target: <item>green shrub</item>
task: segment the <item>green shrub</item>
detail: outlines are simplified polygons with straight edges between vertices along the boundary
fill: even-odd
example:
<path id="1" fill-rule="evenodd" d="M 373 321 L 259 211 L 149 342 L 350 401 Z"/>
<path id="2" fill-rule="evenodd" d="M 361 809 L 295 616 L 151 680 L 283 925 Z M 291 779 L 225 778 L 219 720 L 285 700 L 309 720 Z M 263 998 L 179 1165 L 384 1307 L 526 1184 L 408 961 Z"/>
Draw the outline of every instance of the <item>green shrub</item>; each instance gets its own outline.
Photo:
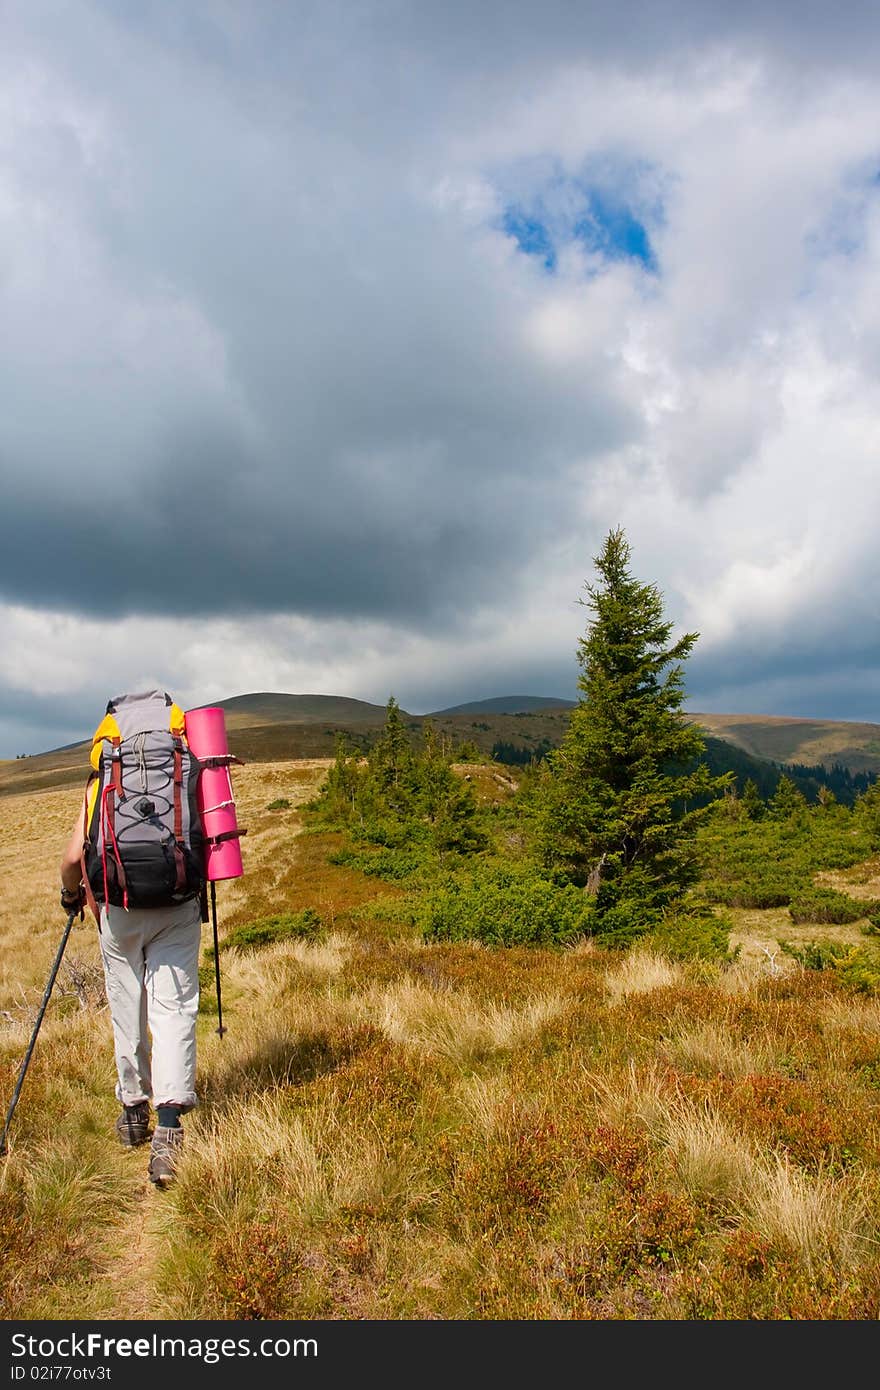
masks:
<path id="1" fill-rule="evenodd" d="M 199 989 L 199 1013 L 203 1015 L 219 1015 L 219 1006 L 216 993 L 216 975 L 213 963 L 201 965 L 198 969 Z M 209 955 L 213 962 L 213 948 L 205 956 Z"/>
<path id="2" fill-rule="evenodd" d="M 449 880 L 429 894 L 422 909 L 421 924 L 426 941 L 451 941 L 476 940 L 492 946 L 547 945 L 560 946 L 570 944 L 590 932 L 591 908 L 582 891 L 570 884 L 560 884 L 529 869 L 500 868 L 482 870 L 463 879 Z"/>
<path id="3" fill-rule="evenodd" d="M 806 969 L 817 971 L 834 969 L 848 952 L 850 948 L 838 942 L 809 941 L 801 945 L 796 945 L 780 939 L 779 945 L 783 952 L 797 961 Z"/>
<path id="4" fill-rule="evenodd" d="M 466 740 L 459 743 L 454 752 L 454 758 L 457 763 L 468 763 L 479 764 L 487 761 L 486 756 L 473 740 Z"/>
<path id="5" fill-rule="evenodd" d="M 253 951 L 281 940 L 294 939 L 313 941 L 321 940 L 325 934 L 323 924 L 318 914 L 309 907 L 297 913 L 287 913 L 270 916 L 236 927 L 228 933 L 220 944 L 220 949 L 236 948 Z"/>
<path id="6" fill-rule="evenodd" d="M 328 856 L 330 863 L 355 869 L 368 876 L 392 882 L 416 876 L 425 869 L 429 861 L 424 848 L 394 849 L 387 848 L 372 852 L 343 847 Z"/>
<path id="7" fill-rule="evenodd" d="M 393 899 L 378 898 L 362 903 L 352 911 L 352 916 L 357 922 L 387 924 L 414 927 L 418 925 L 420 896 L 416 894 L 407 894 Z"/>
<path id="8" fill-rule="evenodd" d="M 870 905 L 863 901 L 859 901 L 840 891 L 829 888 L 814 888 L 793 897 L 789 906 L 789 912 L 794 923 L 847 924 L 858 920 L 866 915 Z"/>
<path id="9" fill-rule="evenodd" d="M 591 926 L 591 934 L 601 945 L 615 949 L 626 948 L 655 929 L 663 918 L 663 910 L 649 907 L 641 898 L 627 896 L 605 906 L 597 907 L 594 913 Z"/>
<path id="10" fill-rule="evenodd" d="M 288 798 L 278 798 L 269 803 L 266 809 L 270 811 L 290 809 L 291 803 Z"/>
<path id="11" fill-rule="evenodd" d="M 880 993 L 880 960 L 876 953 L 859 946 L 853 946 L 837 942 L 808 942 L 799 947 L 780 940 L 780 946 L 784 952 L 798 961 L 805 969 L 833 971 L 842 983 L 848 988 L 862 993 L 875 994 Z"/>
<path id="12" fill-rule="evenodd" d="M 644 938 L 658 953 L 677 960 L 697 959 L 721 961 L 731 961 L 734 957 L 730 950 L 729 941 L 732 923 L 729 917 L 704 908 L 682 907 L 668 910 Z"/>
<path id="13" fill-rule="evenodd" d="M 880 781 L 877 781 L 856 799 L 854 807 L 855 818 L 863 832 L 870 837 L 873 850 L 880 847 Z"/>
<path id="14" fill-rule="evenodd" d="M 815 875 L 819 870 L 843 869 L 865 859 L 871 852 L 871 838 L 864 820 L 841 807 L 830 810 L 818 807 L 784 819 L 732 820 L 713 807 L 698 832 L 698 843 L 703 870 L 702 891 L 706 900 L 732 907 L 760 909 L 785 906 L 812 893 Z"/>
<path id="15" fill-rule="evenodd" d="M 856 947 L 836 968 L 838 976 L 847 987 L 856 991 L 873 995 L 880 993 L 880 962 L 875 955 L 870 954 L 860 947 Z"/>
<path id="16" fill-rule="evenodd" d="M 792 890 L 776 880 L 751 879 L 735 883 L 727 883 L 709 879 L 702 887 L 702 893 L 707 901 L 732 908 L 765 909 L 787 906 L 791 900 Z"/>
<path id="17" fill-rule="evenodd" d="M 380 816 L 363 822 L 359 827 L 350 827 L 351 833 L 356 835 L 359 841 L 394 849 L 405 847 L 410 848 L 416 843 L 425 841 L 427 837 L 425 826 L 411 820 Z"/>

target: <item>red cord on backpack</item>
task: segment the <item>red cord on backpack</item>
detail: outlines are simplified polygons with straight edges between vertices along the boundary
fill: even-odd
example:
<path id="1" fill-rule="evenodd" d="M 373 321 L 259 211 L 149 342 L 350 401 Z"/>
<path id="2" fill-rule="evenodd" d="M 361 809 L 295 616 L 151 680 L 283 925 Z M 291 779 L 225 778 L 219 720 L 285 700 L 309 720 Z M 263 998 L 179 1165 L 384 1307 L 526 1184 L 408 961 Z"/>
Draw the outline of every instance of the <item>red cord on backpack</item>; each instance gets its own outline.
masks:
<path id="1" fill-rule="evenodd" d="M 108 828 L 112 843 L 115 857 L 118 867 L 119 880 L 123 891 L 123 906 L 127 911 L 128 905 L 128 891 L 126 877 L 115 833 L 112 814 L 112 809 L 108 813 L 107 804 L 108 796 L 112 796 L 115 790 L 112 782 L 106 785 L 102 794 L 102 822 L 103 826 L 102 845 L 102 860 L 105 904 L 109 902 L 107 863 L 107 836 Z"/>

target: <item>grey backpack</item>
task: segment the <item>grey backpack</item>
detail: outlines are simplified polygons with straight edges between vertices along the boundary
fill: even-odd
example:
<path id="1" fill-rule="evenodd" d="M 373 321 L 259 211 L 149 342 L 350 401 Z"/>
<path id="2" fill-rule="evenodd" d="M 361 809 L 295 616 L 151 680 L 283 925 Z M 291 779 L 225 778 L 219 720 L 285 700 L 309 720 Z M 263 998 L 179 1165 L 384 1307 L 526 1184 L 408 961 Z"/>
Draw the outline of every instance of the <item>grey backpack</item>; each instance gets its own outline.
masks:
<path id="1" fill-rule="evenodd" d="M 93 736 L 84 830 L 83 880 L 95 902 L 134 908 L 167 905 L 202 894 L 204 875 L 204 837 L 197 802 L 197 790 L 201 765 L 187 746 L 183 712 L 165 691 L 152 690 L 139 694 L 125 694 L 109 701 L 106 715 Z"/>

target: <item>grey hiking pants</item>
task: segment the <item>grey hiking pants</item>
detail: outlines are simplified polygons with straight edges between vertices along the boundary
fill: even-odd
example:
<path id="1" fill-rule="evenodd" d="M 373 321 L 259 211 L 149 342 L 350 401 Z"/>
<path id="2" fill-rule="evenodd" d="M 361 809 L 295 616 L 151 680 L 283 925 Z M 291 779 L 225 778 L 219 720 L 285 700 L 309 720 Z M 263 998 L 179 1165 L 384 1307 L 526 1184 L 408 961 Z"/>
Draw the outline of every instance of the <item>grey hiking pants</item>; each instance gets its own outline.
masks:
<path id="1" fill-rule="evenodd" d="M 150 1099 L 154 1105 L 175 1104 L 188 1111 L 198 1104 L 195 1088 L 196 1054 L 196 1026 L 199 998 L 198 966 L 201 932 L 201 915 L 198 897 L 172 906 L 130 910 L 114 906 L 100 908 L 100 946 L 113 1031 L 117 1076 L 116 1097 L 124 1106 Z"/>

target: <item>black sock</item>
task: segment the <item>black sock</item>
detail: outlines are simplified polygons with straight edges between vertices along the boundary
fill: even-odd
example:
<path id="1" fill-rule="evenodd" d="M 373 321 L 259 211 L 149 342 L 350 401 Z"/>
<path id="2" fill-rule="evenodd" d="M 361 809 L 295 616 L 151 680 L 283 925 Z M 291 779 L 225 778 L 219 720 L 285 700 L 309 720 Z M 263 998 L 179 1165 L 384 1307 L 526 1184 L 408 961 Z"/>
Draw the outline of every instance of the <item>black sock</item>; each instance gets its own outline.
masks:
<path id="1" fill-rule="evenodd" d="M 180 1107 L 176 1105 L 159 1105 L 157 1108 L 157 1122 L 160 1127 L 171 1128 L 176 1128 L 180 1127 Z"/>

